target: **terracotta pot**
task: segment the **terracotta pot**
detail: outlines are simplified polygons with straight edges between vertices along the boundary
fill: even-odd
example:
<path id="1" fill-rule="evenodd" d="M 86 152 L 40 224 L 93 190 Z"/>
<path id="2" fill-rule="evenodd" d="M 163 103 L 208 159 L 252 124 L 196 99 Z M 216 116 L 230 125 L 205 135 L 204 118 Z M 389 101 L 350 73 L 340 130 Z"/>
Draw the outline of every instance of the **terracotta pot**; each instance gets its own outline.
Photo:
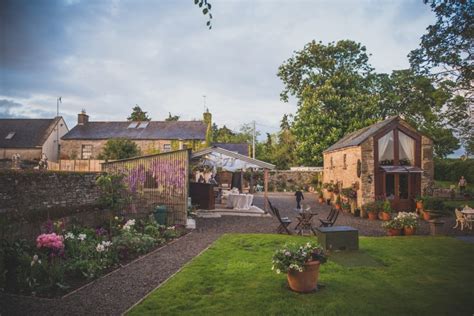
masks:
<path id="1" fill-rule="evenodd" d="M 417 201 L 416 204 L 416 209 L 418 209 L 422 210 L 423 208 L 423 202 L 421 201 Z"/>
<path id="2" fill-rule="evenodd" d="M 324 204 L 324 198 L 322 197 L 321 196 L 318 200 L 320 204 Z"/>
<path id="3" fill-rule="evenodd" d="M 429 212 L 424 211 L 423 214 L 423 218 L 425 221 L 429 221 L 431 218 L 431 216 Z"/>
<path id="4" fill-rule="evenodd" d="M 291 270 L 287 273 L 287 278 L 290 289 L 297 292 L 305 293 L 310 292 L 316 289 L 319 275 L 319 271 L 320 263 L 319 261 L 311 261 L 304 264 L 304 268 L 303 272 Z"/>
<path id="5" fill-rule="evenodd" d="M 378 213 L 374 212 L 369 212 L 367 213 L 368 215 L 369 220 L 377 220 L 378 216 Z"/>
<path id="6" fill-rule="evenodd" d="M 381 212 L 380 215 L 381 213 L 381 218 L 383 221 L 387 221 L 391 219 L 391 214 L 387 212 Z"/>
<path id="7" fill-rule="evenodd" d="M 404 227 L 403 232 L 404 230 L 404 235 L 408 236 L 413 235 L 415 234 L 416 230 L 416 228 Z"/>
<path id="8" fill-rule="evenodd" d="M 341 208 L 341 205 L 339 204 L 335 204 L 335 208 L 338 210 L 342 209 Z"/>
<path id="9" fill-rule="evenodd" d="M 386 230 L 388 231 L 387 232 L 388 236 L 399 236 L 401 235 L 401 231 L 400 229 L 390 228 Z"/>

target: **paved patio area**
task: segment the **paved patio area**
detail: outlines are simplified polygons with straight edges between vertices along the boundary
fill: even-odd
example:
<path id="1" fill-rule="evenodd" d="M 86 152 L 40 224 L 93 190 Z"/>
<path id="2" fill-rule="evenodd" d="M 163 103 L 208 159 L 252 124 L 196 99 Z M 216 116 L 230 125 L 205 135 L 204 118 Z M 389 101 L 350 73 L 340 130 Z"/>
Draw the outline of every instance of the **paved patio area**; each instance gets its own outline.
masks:
<path id="1" fill-rule="evenodd" d="M 1 316 L 10 315 L 118 315 L 122 313 L 162 283 L 211 244 L 224 233 L 274 233 L 278 223 L 274 217 L 257 217 L 223 216 L 219 218 L 198 218 L 197 223 L 197 230 L 98 280 L 62 299 L 52 300 L 8 295 L 0 293 L 0 311 Z M 387 233 L 381 227 L 381 221 L 371 221 L 354 217 L 346 214 L 341 214 L 338 219 L 336 225 L 346 225 L 358 228 L 361 236 L 383 236 Z M 296 206 L 293 194 L 270 194 L 269 198 L 274 205 L 279 208 L 283 216 L 288 216 L 294 220 L 289 229 L 293 229 L 297 212 L 293 210 Z M 330 210 L 328 206 L 317 203 L 314 194 L 305 194 L 304 207 L 310 206 L 312 210 L 318 212 L 318 218 L 325 218 Z M 448 235 L 467 236 L 474 236 L 474 231 L 461 231 L 451 229 L 454 224 L 454 218 L 445 218 L 446 223 L 444 229 Z M 418 234 L 428 234 L 429 228 L 427 223 L 422 222 Z M 258 195 L 253 202 L 257 206 L 263 209 L 263 195 Z"/>

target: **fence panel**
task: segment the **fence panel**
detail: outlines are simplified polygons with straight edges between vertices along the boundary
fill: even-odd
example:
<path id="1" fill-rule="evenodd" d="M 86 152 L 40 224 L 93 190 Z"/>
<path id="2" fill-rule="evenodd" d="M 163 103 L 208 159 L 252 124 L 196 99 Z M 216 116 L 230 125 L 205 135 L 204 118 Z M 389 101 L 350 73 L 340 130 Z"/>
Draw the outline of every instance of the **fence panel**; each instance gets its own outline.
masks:
<path id="1" fill-rule="evenodd" d="M 65 171 L 86 172 L 101 172 L 102 168 L 101 164 L 105 161 L 103 160 L 60 160 L 58 163 L 54 162 L 48 162 L 48 170 L 57 171 Z"/>
<path id="2" fill-rule="evenodd" d="M 108 173 L 124 175 L 124 180 L 126 184 L 129 204 L 126 210 L 132 213 L 139 213 L 146 214 L 153 210 L 157 205 L 166 205 L 168 212 L 168 224 L 186 224 L 189 180 L 189 153 L 187 149 L 177 151 L 110 162 L 102 164 L 102 170 Z"/>

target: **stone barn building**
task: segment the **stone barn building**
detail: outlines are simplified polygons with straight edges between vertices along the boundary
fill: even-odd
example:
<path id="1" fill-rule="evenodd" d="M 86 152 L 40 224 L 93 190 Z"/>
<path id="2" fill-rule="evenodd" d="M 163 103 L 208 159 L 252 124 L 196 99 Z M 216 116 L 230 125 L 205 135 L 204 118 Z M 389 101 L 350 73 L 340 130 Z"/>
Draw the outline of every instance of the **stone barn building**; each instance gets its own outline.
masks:
<path id="1" fill-rule="evenodd" d="M 331 146 L 323 153 L 324 161 L 323 183 L 338 183 L 340 188 L 355 187 L 357 191 L 357 206 L 361 207 L 364 203 L 374 201 L 376 197 L 386 196 L 390 201 L 395 211 L 415 210 L 414 198 L 422 193 L 432 180 L 434 175 L 433 152 L 433 141 L 428 137 L 417 130 L 399 117 L 395 116 L 349 134 Z"/>
<path id="2" fill-rule="evenodd" d="M 113 139 L 122 138 L 131 140 L 135 142 L 143 155 L 159 153 L 188 148 L 194 150 L 200 149 L 208 146 L 211 131 L 212 119 L 212 115 L 208 111 L 203 114 L 203 120 L 189 121 L 145 121 L 141 122 L 131 121 L 89 121 L 89 116 L 84 112 L 78 114 L 78 121 L 77 125 L 61 138 L 61 159 L 98 159 L 104 146 L 108 140 Z"/>

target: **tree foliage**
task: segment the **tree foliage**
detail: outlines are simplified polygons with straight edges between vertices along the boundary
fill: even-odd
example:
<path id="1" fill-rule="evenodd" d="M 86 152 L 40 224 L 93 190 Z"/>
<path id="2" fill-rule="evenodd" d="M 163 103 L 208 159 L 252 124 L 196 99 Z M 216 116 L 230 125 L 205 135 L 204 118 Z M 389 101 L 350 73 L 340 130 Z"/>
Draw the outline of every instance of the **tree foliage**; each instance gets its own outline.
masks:
<path id="1" fill-rule="evenodd" d="M 136 105 L 137 106 L 133 107 L 131 115 L 126 119 L 129 121 L 150 121 L 151 119 L 147 114 L 147 112 L 143 111 L 140 106 Z"/>
<path id="2" fill-rule="evenodd" d="M 469 92 L 472 96 L 474 77 L 474 67 L 473 63 L 474 45 L 474 1 L 470 0 L 449 1 L 443 0 L 424 0 L 425 4 L 429 5 L 436 15 L 436 24 L 428 26 L 427 31 L 421 38 L 420 47 L 412 51 L 409 55 L 411 66 L 417 71 L 424 74 L 433 74 L 439 79 L 454 79 L 457 88 Z"/>
<path id="3" fill-rule="evenodd" d="M 376 74 L 369 63 L 366 47 L 352 41 L 344 40 L 326 45 L 312 41 L 280 66 L 278 74 L 285 86 L 281 94 L 281 99 L 288 102 L 290 95 L 297 99 L 297 111 L 291 130 L 296 139 L 296 149 L 299 164 L 310 165 L 321 165 L 323 151 L 347 134 L 393 115 L 400 115 L 415 127 L 432 137 L 435 143 L 435 152 L 437 156 L 444 157 L 460 146 L 454 134 L 456 130 L 453 126 L 463 127 L 459 120 L 466 118 L 466 103 L 464 98 L 453 94 L 451 82 L 447 81 L 437 85 L 433 79 L 409 70 L 398 70 L 388 74 Z"/>
<path id="4" fill-rule="evenodd" d="M 213 17 L 211 11 L 212 5 L 206 0 L 194 0 L 194 4 L 198 6 L 202 11 L 203 15 L 204 15 L 208 17 L 208 22 L 207 20 L 206 25 L 209 29 L 209 30 L 212 29 L 212 24 L 211 22 Z"/>
<path id="5" fill-rule="evenodd" d="M 169 116 L 164 120 L 167 121 L 179 121 L 180 117 L 181 116 L 176 115 L 172 115 L 169 111 Z"/>
<path id="6" fill-rule="evenodd" d="M 109 139 L 104 146 L 100 155 L 99 154 L 99 159 L 110 160 L 124 159 L 134 157 L 140 155 L 140 151 L 136 143 L 131 140 L 122 138 L 118 138 L 114 139 Z"/>

